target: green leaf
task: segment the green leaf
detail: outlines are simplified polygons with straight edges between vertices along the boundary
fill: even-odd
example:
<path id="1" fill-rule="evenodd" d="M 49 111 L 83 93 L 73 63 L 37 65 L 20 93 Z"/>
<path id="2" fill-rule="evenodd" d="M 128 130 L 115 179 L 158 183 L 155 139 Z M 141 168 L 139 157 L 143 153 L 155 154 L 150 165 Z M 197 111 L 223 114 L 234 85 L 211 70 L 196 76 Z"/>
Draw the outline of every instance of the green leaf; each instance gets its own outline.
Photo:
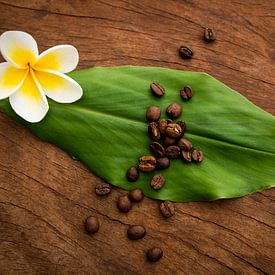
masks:
<path id="1" fill-rule="evenodd" d="M 189 201 L 212 200 L 223 198 L 239 197 L 253 192 L 274 186 L 275 180 L 275 117 L 258 108 L 242 96 L 214 78 L 206 74 L 159 68 L 125 66 L 106 68 L 98 67 L 74 72 L 70 74 L 84 89 L 84 97 L 74 104 L 60 104 L 50 101 L 50 110 L 46 118 L 38 124 L 30 124 L 17 117 L 10 107 L 8 101 L 0 101 L 0 106 L 11 117 L 26 126 L 37 136 L 41 139 L 54 144 L 61 148 L 87 165 L 91 171 L 113 185 L 128 189 L 139 187 L 144 191 L 145 195 L 153 198 L 178 201 Z M 183 106 L 183 113 L 181 119 L 187 122 L 187 132 L 185 136 L 192 141 L 195 147 L 200 148 L 206 154 L 203 162 L 199 164 L 186 164 L 179 160 L 173 160 L 169 169 L 163 171 L 166 181 L 165 186 L 160 191 L 153 191 L 150 187 L 150 179 L 156 172 L 142 173 L 139 180 L 135 183 L 128 183 L 125 177 L 125 173 L 128 168 L 135 165 L 139 156 L 151 154 L 148 148 L 150 141 L 147 134 L 147 124 L 145 120 L 145 114 L 147 107 L 154 104 L 162 107 L 162 117 L 165 117 L 165 108 L 172 102 L 180 102 Z M 162 84 L 166 89 L 166 94 L 161 98 L 152 97 L 148 87 L 153 80 Z M 194 97 L 188 102 L 182 102 L 179 95 L 179 89 L 186 84 L 193 87 Z"/>

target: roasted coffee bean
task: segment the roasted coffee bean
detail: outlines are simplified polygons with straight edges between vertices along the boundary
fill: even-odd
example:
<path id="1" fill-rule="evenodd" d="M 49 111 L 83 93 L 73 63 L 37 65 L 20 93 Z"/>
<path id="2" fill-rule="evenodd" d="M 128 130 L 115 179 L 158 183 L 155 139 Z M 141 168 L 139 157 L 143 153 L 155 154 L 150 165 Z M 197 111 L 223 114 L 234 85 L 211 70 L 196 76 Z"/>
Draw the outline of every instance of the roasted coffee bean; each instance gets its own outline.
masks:
<path id="1" fill-rule="evenodd" d="M 177 141 L 177 139 L 168 137 L 165 137 L 163 141 L 164 148 L 165 147 L 169 147 L 167 146 L 175 145 Z"/>
<path id="2" fill-rule="evenodd" d="M 191 151 L 191 150 L 193 147 L 192 143 L 188 140 L 184 138 L 182 138 L 177 142 L 179 143 L 177 143 L 181 150 L 186 151 Z"/>
<path id="3" fill-rule="evenodd" d="M 157 141 L 160 140 L 161 136 L 161 134 L 159 130 L 158 123 L 154 122 L 151 122 L 148 127 L 148 133 L 149 135 L 152 139 L 153 140 Z"/>
<path id="4" fill-rule="evenodd" d="M 165 132 L 168 137 L 177 139 L 181 137 L 183 134 L 182 128 L 178 125 L 180 124 L 173 123 L 172 124 L 168 124 L 166 128 Z"/>
<path id="5" fill-rule="evenodd" d="M 194 162 L 198 163 L 202 161 L 204 156 L 203 157 L 203 152 L 199 150 L 196 150 L 196 149 L 192 151 L 192 158 Z"/>
<path id="6" fill-rule="evenodd" d="M 107 183 L 102 182 L 102 183 L 97 184 L 95 188 L 95 193 L 100 196 L 104 196 L 110 193 L 112 189 L 110 185 Z"/>
<path id="7" fill-rule="evenodd" d="M 139 172 L 137 168 L 136 167 L 132 167 L 128 169 L 126 175 L 128 181 L 130 182 L 134 182 L 138 180 L 139 176 Z"/>
<path id="8" fill-rule="evenodd" d="M 155 170 L 156 166 L 156 158 L 152 156 L 143 156 L 139 158 L 138 165 L 139 170 L 142 171 L 147 172 Z"/>
<path id="9" fill-rule="evenodd" d="M 146 234 L 146 230 L 143 226 L 139 225 L 133 225 L 129 227 L 127 231 L 128 238 L 132 240 L 137 240 L 143 238 Z"/>
<path id="10" fill-rule="evenodd" d="M 138 202 L 142 200 L 144 196 L 143 192 L 141 192 L 143 191 L 137 188 L 134 189 L 129 192 L 129 199 L 133 202 Z"/>
<path id="11" fill-rule="evenodd" d="M 94 233 L 98 232 L 99 228 L 99 222 L 98 218 L 93 216 L 90 216 L 86 219 L 85 224 L 85 228 L 86 232 L 90 234 L 94 234 Z"/>
<path id="12" fill-rule="evenodd" d="M 157 190 L 161 189 L 165 183 L 165 179 L 164 176 L 161 175 L 161 174 L 157 174 L 153 176 L 151 181 L 151 185 L 152 189 Z"/>
<path id="13" fill-rule="evenodd" d="M 188 46 L 181 46 L 179 49 L 179 53 L 182 58 L 184 59 L 188 59 L 192 58 L 193 54 L 194 54 L 192 48 Z"/>
<path id="14" fill-rule="evenodd" d="M 131 207 L 131 202 L 128 196 L 126 195 L 122 195 L 118 198 L 117 203 L 117 208 L 122 212 L 126 213 L 130 211 Z"/>
<path id="15" fill-rule="evenodd" d="M 166 114 L 171 118 L 175 118 L 181 115 L 182 111 L 182 108 L 180 104 L 176 103 L 173 103 L 169 105 L 166 110 Z"/>
<path id="16" fill-rule="evenodd" d="M 159 130 L 162 135 L 166 134 L 165 133 L 165 130 L 168 124 L 166 119 L 161 119 L 159 122 Z"/>
<path id="17" fill-rule="evenodd" d="M 162 157 L 162 158 L 157 159 L 157 163 L 156 165 L 157 169 L 161 169 L 160 170 L 168 168 L 170 164 L 170 160 L 166 157 Z"/>
<path id="18" fill-rule="evenodd" d="M 207 42 L 211 42 L 215 41 L 216 37 L 214 32 L 213 30 L 209 28 L 205 28 L 204 33 L 204 40 Z"/>
<path id="19" fill-rule="evenodd" d="M 160 143 L 156 142 L 152 142 L 150 145 L 150 149 L 155 156 L 158 157 L 163 157 L 165 154 L 165 149 Z"/>
<path id="20" fill-rule="evenodd" d="M 173 203 L 169 201 L 163 201 L 165 202 L 161 202 L 159 206 L 160 210 L 160 211 L 164 217 L 168 218 L 173 216 L 175 213 L 175 208 Z"/>
<path id="21" fill-rule="evenodd" d="M 154 95 L 158 97 L 162 96 L 163 94 L 164 96 L 165 90 L 159 83 L 154 82 L 150 85 L 151 91 L 153 94 Z"/>
<path id="22" fill-rule="evenodd" d="M 177 121 L 176 124 L 178 124 L 181 128 L 183 132 L 184 135 L 186 128 L 186 123 L 183 121 Z"/>
<path id="23" fill-rule="evenodd" d="M 179 147 L 174 145 L 167 147 L 166 150 L 166 156 L 170 159 L 175 159 L 179 157 L 180 156 L 180 152 L 181 152 Z"/>
<path id="24" fill-rule="evenodd" d="M 182 158 L 185 162 L 190 163 L 192 160 L 192 152 L 190 151 L 182 151 L 181 154 Z"/>
<path id="25" fill-rule="evenodd" d="M 180 95 L 183 100 L 186 101 L 192 98 L 192 91 L 191 87 L 187 86 L 183 87 L 180 91 Z"/>
<path id="26" fill-rule="evenodd" d="M 174 122 L 170 119 L 163 119 L 159 121 L 159 129 L 162 135 L 164 136 L 165 134 L 165 132 L 167 125 L 172 123 Z"/>
<path id="27" fill-rule="evenodd" d="M 163 253 L 162 249 L 158 248 L 159 247 L 156 247 L 149 249 L 146 254 L 147 260 L 150 262 L 155 262 L 161 259 L 163 255 Z"/>
<path id="28" fill-rule="evenodd" d="M 161 110 L 160 107 L 156 106 L 152 106 L 148 107 L 146 114 L 146 117 L 147 121 L 151 122 L 155 122 L 159 120 L 161 114 Z"/>
<path id="29" fill-rule="evenodd" d="M 174 123 L 173 120 L 168 118 L 167 121 L 167 125 L 170 124 Z"/>

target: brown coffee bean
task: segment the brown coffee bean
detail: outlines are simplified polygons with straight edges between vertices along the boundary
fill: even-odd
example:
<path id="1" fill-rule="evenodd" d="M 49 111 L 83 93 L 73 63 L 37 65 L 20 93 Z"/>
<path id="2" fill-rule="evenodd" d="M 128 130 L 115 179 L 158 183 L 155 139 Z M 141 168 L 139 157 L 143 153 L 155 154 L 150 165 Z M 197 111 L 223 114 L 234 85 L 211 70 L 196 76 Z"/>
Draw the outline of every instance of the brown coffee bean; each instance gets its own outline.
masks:
<path id="1" fill-rule="evenodd" d="M 128 181 L 130 182 L 134 182 L 138 180 L 139 176 L 139 172 L 137 168 L 136 167 L 132 167 L 128 169 L 126 175 Z"/>
<path id="2" fill-rule="evenodd" d="M 97 184 L 95 188 L 95 193 L 100 196 L 104 196 L 110 193 L 112 189 L 110 185 L 110 184 L 104 182 L 100 182 L 102 183 Z"/>
<path id="3" fill-rule="evenodd" d="M 177 143 L 181 150 L 186 151 L 191 151 L 191 150 L 193 147 L 192 143 L 188 140 L 184 138 L 182 138 L 177 142 L 179 143 Z"/>
<path id="4" fill-rule="evenodd" d="M 165 154 L 165 150 L 164 148 L 160 143 L 156 142 L 152 142 L 150 145 L 150 149 L 155 156 L 158 157 L 163 157 Z"/>
<path id="5" fill-rule="evenodd" d="M 169 147 L 167 146 L 175 145 L 177 141 L 177 139 L 168 137 L 165 137 L 163 141 L 164 148 L 165 147 Z"/>
<path id="6" fill-rule="evenodd" d="M 164 136 L 165 134 L 165 132 L 167 125 L 172 123 L 174 122 L 170 119 L 163 119 L 159 121 L 159 129 L 162 135 Z"/>
<path id="7" fill-rule="evenodd" d="M 168 124 L 166 128 L 165 132 L 168 137 L 176 139 L 180 138 L 183 134 L 183 133 L 182 129 L 179 124 L 173 123 L 172 124 Z"/>
<path id="8" fill-rule="evenodd" d="M 94 233 L 98 232 L 99 228 L 99 222 L 98 218 L 93 216 L 90 216 L 86 219 L 85 224 L 85 228 L 86 232 L 90 234 L 94 234 Z"/>
<path id="9" fill-rule="evenodd" d="M 143 226 L 139 225 L 133 225 L 129 227 L 127 231 L 128 238 L 132 240 L 137 240 L 143 238 L 146 234 L 146 230 Z"/>
<path id="10" fill-rule="evenodd" d="M 153 139 L 152 140 L 156 141 L 160 140 L 161 136 L 158 125 L 159 124 L 155 122 L 151 122 L 148 127 L 148 132 L 149 136 Z"/>
<path id="11" fill-rule="evenodd" d="M 205 28 L 204 33 L 204 40 L 207 42 L 211 42 L 215 41 L 216 37 L 214 32 L 213 30 L 209 28 Z"/>
<path id="12" fill-rule="evenodd" d="M 182 151 L 181 154 L 183 161 L 188 162 L 186 163 L 190 163 L 192 160 L 192 152 L 190 151 Z"/>
<path id="13" fill-rule="evenodd" d="M 141 189 L 136 188 L 132 190 L 129 193 L 129 199 L 133 202 L 138 202 L 142 200 L 144 196 L 144 195 Z"/>
<path id="14" fill-rule="evenodd" d="M 165 133 L 165 130 L 168 124 L 166 119 L 161 119 L 159 122 L 159 130 L 162 135 L 166 134 Z"/>
<path id="15" fill-rule="evenodd" d="M 150 262 L 155 262 L 159 260 L 163 257 L 163 253 L 162 249 L 158 248 L 159 247 L 156 247 L 149 249 L 146 254 L 147 260 Z"/>
<path id="16" fill-rule="evenodd" d="M 160 207 L 160 211 L 164 217 L 168 218 L 173 216 L 175 213 L 175 208 L 173 203 L 169 201 L 163 201 L 165 202 L 161 202 L 159 206 Z"/>
<path id="17" fill-rule="evenodd" d="M 158 83 L 154 82 L 150 85 L 151 91 L 153 94 L 154 95 L 158 97 L 163 96 L 165 92 L 165 89 Z"/>
<path id="18" fill-rule="evenodd" d="M 178 124 L 181 128 L 183 132 L 184 135 L 186 128 L 186 123 L 183 121 L 177 121 L 176 124 Z"/>
<path id="19" fill-rule="evenodd" d="M 118 199 L 117 204 L 117 208 L 122 212 L 126 213 L 130 211 L 131 207 L 131 202 L 128 196 L 126 195 L 121 195 Z"/>
<path id="20" fill-rule="evenodd" d="M 148 107 L 146 114 L 146 117 L 147 121 L 151 122 L 155 122 L 158 121 L 161 115 L 161 111 L 160 107 L 156 106 L 152 106 Z"/>
<path id="21" fill-rule="evenodd" d="M 142 171 L 147 172 L 155 170 L 156 166 L 156 158 L 152 156 L 143 156 L 139 158 L 138 165 L 139 170 Z"/>
<path id="22" fill-rule="evenodd" d="M 198 150 L 196 150 L 196 149 L 192 151 L 192 158 L 194 162 L 198 163 L 202 161 L 204 157 L 204 156 L 202 151 Z"/>
<path id="23" fill-rule="evenodd" d="M 166 157 L 162 157 L 158 159 L 157 160 L 156 168 L 161 170 L 164 169 L 168 168 L 170 165 L 170 160 Z"/>
<path id="24" fill-rule="evenodd" d="M 186 101 L 192 98 L 192 91 L 191 87 L 187 86 L 183 87 L 180 91 L 180 95 L 183 100 Z"/>
<path id="25" fill-rule="evenodd" d="M 194 54 L 192 48 L 188 46 L 184 46 L 184 45 L 179 48 L 179 52 L 180 56 L 184 59 L 188 59 L 192 58 L 193 54 Z"/>
<path id="26" fill-rule="evenodd" d="M 166 150 L 166 156 L 170 159 L 174 159 L 179 158 L 180 154 L 180 152 L 181 152 L 179 147 L 174 145 L 167 147 Z"/>
<path id="27" fill-rule="evenodd" d="M 161 174 L 157 174 L 153 176 L 151 180 L 151 185 L 152 189 L 157 190 L 161 189 L 165 183 L 165 179 L 164 176 L 161 175 Z"/>
<path id="28" fill-rule="evenodd" d="M 167 107 L 166 112 L 167 116 L 171 118 L 175 118 L 181 115 L 182 111 L 182 106 L 180 104 L 176 103 L 173 103 L 171 104 Z"/>

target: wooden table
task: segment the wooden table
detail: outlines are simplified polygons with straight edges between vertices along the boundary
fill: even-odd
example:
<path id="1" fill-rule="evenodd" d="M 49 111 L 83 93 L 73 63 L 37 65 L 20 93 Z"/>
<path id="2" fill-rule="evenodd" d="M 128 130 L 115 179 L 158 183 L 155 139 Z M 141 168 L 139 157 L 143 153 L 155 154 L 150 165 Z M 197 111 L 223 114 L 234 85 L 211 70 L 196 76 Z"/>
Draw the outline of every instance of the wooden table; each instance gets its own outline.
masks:
<path id="1" fill-rule="evenodd" d="M 270 274 L 275 273 L 274 259 L 275 255 L 274 238 L 275 188 L 241 198 L 207 203 L 178 203 L 176 216 L 165 221 L 158 212 L 158 202 L 146 199 L 126 215 L 118 212 L 115 206 L 116 198 L 125 191 L 116 189 L 107 198 L 100 198 L 94 195 L 94 187 L 101 180 L 88 171 L 81 163 L 73 160 L 64 152 L 54 146 L 42 142 L 0 112 L 0 274 L 203 274 Z M 41 50 L 60 44 L 73 44 L 78 48 L 80 55 L 79 69 L 94 66 L 110 66 L 127 64 L 164 67 L 207 72 L 237 90 L 266 111 L 275 114 L 274 72 L 275 68 L 275 24 L 274 0 L 198 1 L 147 0 L 131 1 L 126 0 L 62 1 L 0 0 L 0 31 L 13 30 L 23 30 L 32 34 L 37 40 Z M 143 240 L 132 242 L 126 238 L 127 225 L 145 223 L 148 233 Z M 101 225 L 100 231 L 92 237 L 84 233 L 83 222 L 89 214 L 98 215 Z M 144 251 L 154 245 L 163 247 L 164 257 L 159 263 L 151 264 L 145 261 Z M 190 44 L 195 52 L 193 60 L 184 61 L 177 55 L 180 44 Z M 202 38 L 204 26 L 215 28 L 217 35 L 217 42 L 207 45 Z"/>

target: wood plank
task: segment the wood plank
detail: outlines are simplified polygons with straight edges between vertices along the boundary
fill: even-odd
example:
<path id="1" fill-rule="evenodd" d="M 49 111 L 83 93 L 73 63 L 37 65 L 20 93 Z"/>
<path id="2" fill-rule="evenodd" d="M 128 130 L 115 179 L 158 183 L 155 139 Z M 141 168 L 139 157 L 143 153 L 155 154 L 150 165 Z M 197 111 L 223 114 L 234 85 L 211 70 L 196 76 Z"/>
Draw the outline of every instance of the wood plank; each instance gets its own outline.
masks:
<path id="1" fill-rule="evenodd" d="M 107 198 L 98 198 L 94 193 L 94 186 L 101 180 L 88 171 L 81 163 L 73 160 L 63 151 L 32 136 L 29 132 L 0 113 L 0 274 L 7 274 L 158 274 L 230 274 L 234 273 L 251 274 L 271 274 L 275 272 L 274 260 L 275 190 L 271 189 L 238 199 L 224 200 L 208 203 L 176 203 L 177 214 L 169 220 L 163 219 L 158 211 L 158 202 L 146 199 L 126 215 L 118 212 L 115 206 L 116 199 L 124 190 L 114 189 Z M 52 1 L 0 0 L 0 31 L 21 29 L 30 32 L 37 40 L 41 51 L 57 44 L 74 44 L 80 52 L 80 68 L 95 66 L 131 65 L 161 66 L 185 70 L 202 71 L 209 73 L 240 92 L 259 106 L 274 115 L 275 111 L 274 75 L 275 63 L 275 23 L 274 0 L 231 1 L 173 0 L 161 1 L 96 0 L 90 1 Z M 132 242 L 126 238 L 127 225 L 145 223 L 148 233 L 143 240 Z M 91 237 L 84 233 L 83 222 L 89 214 L 98 215 L 101 224 L 100 232 Z M 154 245 L 163 247 L 164 258 L 156 264 L 146 262 L 144 251 Z M 178 56 L 177 49 L 182 44 L 190 44 L 195 53 L 193 60 L 184 61 Z M 202 38 L 204 26 L 214 27 L 218 40 L 212 44 L 206 44 Z"/>

